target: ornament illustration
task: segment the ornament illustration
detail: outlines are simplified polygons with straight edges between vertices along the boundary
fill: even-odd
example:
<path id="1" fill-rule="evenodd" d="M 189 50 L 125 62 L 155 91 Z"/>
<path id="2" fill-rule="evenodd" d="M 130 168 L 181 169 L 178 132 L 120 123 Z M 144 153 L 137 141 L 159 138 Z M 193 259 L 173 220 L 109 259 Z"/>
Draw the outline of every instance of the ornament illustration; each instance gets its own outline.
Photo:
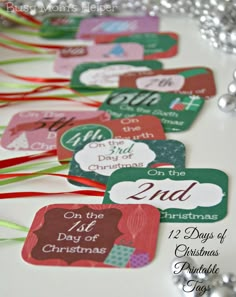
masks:
<path id="1" fill-rule="evenodd" d="M 144 227 L 147 221 L 146 213 L 143 210 L 141 205 L 139 205 L 135 210 L 128 218 L 127 223 L 127 227 L 132 236 L 133 240 L 134 240 Z"/>

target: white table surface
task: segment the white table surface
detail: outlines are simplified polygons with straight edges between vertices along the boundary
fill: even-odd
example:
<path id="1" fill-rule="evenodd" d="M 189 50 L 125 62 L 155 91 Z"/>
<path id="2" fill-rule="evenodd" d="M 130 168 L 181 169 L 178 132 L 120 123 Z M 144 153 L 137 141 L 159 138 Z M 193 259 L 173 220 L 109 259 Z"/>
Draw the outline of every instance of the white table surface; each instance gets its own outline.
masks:
<path id="1" fill-rule="evenodd" d="M 162 18 L 161 23 L 161 31 L 174 31 L 180 35 L 180 41 L 179 54 L 175 57 L 162 60 L 165 68 L 171 68 L 189 66 L 204 66 L 212 68 L 215 74 L 217 90 L 217 96 L 207 101 L 202 111 L 191 128 L 185 132 L 167 134 L 167 139 L 175 139 L 183 142 L 186 146 L 186 168 L 215 168 L 226 172 L 229 177 L 229 190 L 228 215 L 222 221 L 214 223 L 192 224 L 186 224 L 162 223 L 160 229 L 156 257 L 150 265 L 140 269 L 81 268 L 36 266 L 24 262 L 21 257 L 22 243 L 0 244 L 0 297 L 68 297 L 81 296 L 92 297 L 96 296 L 111 297 L 118 297 L 123 296 L 136 297 L 179 296 L 178 290 L 173 286 L 170 273 L 170 263 L 174 257 L 174 251 L 177 243 L 185 243 L 194 248 L 198 248 L 202 245 L 199 240 L 180 240 L 168 239 L 169 232 L 174 229 L 183 230 L 190 226 L 197 226 L 201 232 L 219 232 L 227 229 L 227 236 L 224 243 L 220 244 L 217 240 L 210 240 L 204 245 L 206 249 L 218 249 L 220 253 L 218 257 L 195 257 L 196 262 L 208 266 L 213 263 L 219 267 L 221 272 L 236 272 L 235 258 L 236 244 L 235 228 L 236 224 L 235 212 L 236 206 L 236 146 L 235 128 L 236 116 L 222 113 L 217 107 L 217 99 L 219 95 L 225 93 L 228 84 L 232 79 L 232 74 L 236 64 L 236 56 L 228 55 L 209 47 L 208 41 L 202 40 L 195 21 L 185 18 Z M 68 195 L 64 197 L 60 196 L 5 200 L 0 201 L 0 218 L 15 222 L 29 227 L 37 210 L 46 205 L 57 203 L 100 203 L 102 198 Z M 38 190 L 61 191 L 75 190 L 74 186 L 68 184 L 66 180 L 50 177 L 43 177 L 0 188 L 1 192 Z M 52 102 L 18 104 L 0 110 L 0 126 L 5 125 L 16 112 L 31 110 L 66 110 L 83 109 L 74 103 L 50 101 Z M 22 75 L 26 75 L 51 77 L 56 76 L 52 69 L 53 62 L 33 62 L 33 63 L 4 66 L 6 70 Z M 16 52 L 0 49 L 1 55 L 1 60 L 26 56 Z M 26 154 L 25 152 L 12 152 L 0 148 L 0 160 Z M 0 237 L 8 237 L 25 235 L 20 232 L 0 228 Z M 19 37 L 34 42 L 44 42 L 53 43 L 38 38 Z M 1 81 L 21 82 L 5 77 L 1 77 Z M 76 44 L 77 41 L 67 42 L 65 44 Z M 56 43 L 64 43 L 61 41 L 52 41 Z"/>

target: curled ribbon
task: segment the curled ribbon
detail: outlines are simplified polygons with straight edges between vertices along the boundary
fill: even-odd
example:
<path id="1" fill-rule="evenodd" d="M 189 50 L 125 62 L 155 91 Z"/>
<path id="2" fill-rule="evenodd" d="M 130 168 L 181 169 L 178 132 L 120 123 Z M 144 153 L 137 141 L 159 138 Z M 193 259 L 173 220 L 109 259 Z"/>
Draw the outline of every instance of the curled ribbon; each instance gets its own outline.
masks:
<path id="1" fill-rule="evenodd" d="M 24 232 L 28 232 L 29 230 L 30 229 L 26 227 L 12 222 L 1 219 L 0 220 L 0 227 L 3 227 L 15 230 Z M 0 238 L 0 242 L 12 241 L 16 241 L 20 242 L 25 241 L 25 237 L 20 237 L 16 238 Z"/>
<path id="2" fill-rule="evenodd" d="M 17 165 L 35 160 L 49 157 L 56 156 L 57 154 L 57 150 L 49 150 L 51 151 L 42 152 L 44 153 L 35 154 L 27 156 L 18 157 L 4 160 L 0 160 L 0 169 L 11 167 Z"/>
<path id="3" fill-rule="evenodd" d="M 55 176 L 60 177 L 67 178 L 80 183 L 86 186 L 95 187 L 99 189 L 104 190 L 106 189 L 106 185 L 101 183 L 94 180 L 88 179 L 89 178 L 75 176 L 63 174 L 54 173 L 42 172 L 35 172 L 33 173 L 12 173 L 0 174 L 0 179 L 5 179 L 17 177 L 37 177 L 46 175 L 47 176 Z"/>
<path id="4" fill-rule="evenodd" d="M 52 91 L 58 89 L 64 89 L 72 91 L 74 94 L 76 96 L 85 98 L 87 102 L 80 101 L 79 103 L 86 106 L 98 108 L 101 104 L 101 103 L 86 96 L 66 86 L 50 85 L 45 85 L 36 88 L 30 91 L 24 92 L 16 92 L 4 93 L 0 93 L 0 100 L 8 102 L 27 101 L 44 101 L 48 100 L 69 101 L 73 102 L 77 101 L 70 98 L 66 97 L 58 96 L 60 95 L 55 96 L 49 95 L 51 96 L 33 96 L 36 94 L 41 93 Z"/>

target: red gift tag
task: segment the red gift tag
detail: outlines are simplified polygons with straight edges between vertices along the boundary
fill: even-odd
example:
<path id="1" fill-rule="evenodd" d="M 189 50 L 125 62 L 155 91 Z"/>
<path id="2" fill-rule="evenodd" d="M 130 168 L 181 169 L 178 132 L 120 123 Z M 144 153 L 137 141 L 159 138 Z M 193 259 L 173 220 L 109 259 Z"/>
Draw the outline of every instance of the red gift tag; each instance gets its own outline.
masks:
<path id="1" fill-rule="evenodd" d="M 90 122 L 86 121 L 87 122 L 81 121 L 79 122 L 72 127 L 58 131 L 57 136 L 57 142 L 58 160 L 62 163 L 66 160 L 70 160 L 76 147 L 80 144 L 84 142 L 91 141 L 100 141 L 105 139 L 114 138 L 124 138 L 137 140 L 141 139 L 154 140 L 164 140 L 166 137 L 162 125 L 160 121 L 157 117 L 148 115 L 139 116 L 128 118 L 117 119 L 108 121 L 107 122 L 95 121 L 90 120 Z"/>
<path id="2" fill-rule="evenodd" d="M 119 87 L 126 88 L 124 87 L 135 88 L 145 90 L 161 92 L 171 92 L 184 94 L 191 95 L 196 95 L 207 98 L 216 95 L 216 88 L 213 73 L 211 69 L 204 67 L 192 67 L 190 68 L 168 69 L 158 70 L 154 70 L 142 72 L 128 73 L 120 76 Z"/>

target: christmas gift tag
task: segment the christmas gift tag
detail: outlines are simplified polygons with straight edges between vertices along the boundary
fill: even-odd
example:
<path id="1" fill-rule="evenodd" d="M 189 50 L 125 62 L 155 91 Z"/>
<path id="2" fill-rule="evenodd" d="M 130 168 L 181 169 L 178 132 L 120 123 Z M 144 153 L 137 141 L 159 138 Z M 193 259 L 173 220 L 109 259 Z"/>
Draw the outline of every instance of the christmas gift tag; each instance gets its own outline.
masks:
<path id="1" fill-rule="evenodd" d="M 158 30 L 159 19 L 157 17 L 145 16 L 130 16 L 126 17 L 109 17 L 89 18 L 82 21 L 77 35 L 78 38 L 94 38 L 97 36 L 107 34 L 112 34 L 116 36 L 131 34 L 138 33 L 155 32 L 159 31 Z"/>
<path id="2" fill-rule="evenodd" d="M 99 141 L 112 138 L 124 138 L 137 140 L 140 139 L 144 139 L 165 140 L 165 135 L 161 123 L 159 119 L 153 116 L 145 115 L 147 116 L 141 116 L 130 118 L 118 119 L 105 122 L 97 121 L 92 122 L 88 124 L 81 121 L 76 125 L 74 127 L 70 128 L 61 129 L 57 134 L 57 152 L 59 161 L 62 163 L 71 159 L 74 151 L 78 145 L 82 145 L 89 142 Z"/>
<path id="3" fill-rule="evenodd" d="M 155 208 L 149 205 L 99 205 L 60 204 L 46 206 L 38 211 L 32 224 L 22 251 L 22 258 L 29 263 L 37 265 L 66 266 L 70 266 L 120 268 L 139 268 L 147 265 L 154 259 L 155 255 L 159 225 L 160 217 L 159 211 Z"/>
<path id="4" fill-rule="evenodd" d="M 162 166 L 179 167 L 185 167 L 185 148 L 182 143 L 174 140 L 140 140 L 118 139 L 108 139 L 98 142 L 90 142 L 85 145 L 78 145 L 75 151 L 70 166 L 70 175 L 83 177 L 106 184 L 109 176 L 116 170 L 120 168 L 139 167 L 149 167 L 153 168 Z M 69 180 L 72 184 L 82 186 L 79 182 Z"/>
<path id="5" fill-rule="evenodd" d="M 162 93 L 132 89 L 119 89 L 112 92 L 101 106 L 99 109 L 109 112 L 113 119 L 119 118 L 130 117 L 147 114 L 153 115 L 157 117 L 161 120 L 165 132 L 175 132 L 187 130 L 191 125 L 204 104 L 204 99 L 198 96 L 193 96 L 171 93 Z"/>
<path id="6" fill-rule="evenodd" d="M 120 76 L 119 86 L 122 87 L 138 88 L 139 89 L 156 91 L 165 92 L 172 92 L 191 95 L 197 95 L 206 98 L 214 96 L 216 94 L 216 90 L 214 78 L 212 70 L 208 68 L 202 67 L 193 67 L 189 68 L 185 68 L 161 70 L 155 70 L 139 73 L 131 73 Z"/>
<path id="7" fill-rule="evenodd" d="M 51 16 L 44 18 L 42 24 L 40 28 L 40 36 L 45 38 L 66 39 L 74 39 L 78 30 L 80 23 L 84 18 L 76 16 L 71 15 L 67 15 L 62 17 L 55 16 Z"/>
<path id="8" fill-rule="evenodd" d="M 160 209 L 161 215 L 161 222 L 194 222 L 199 223 L 219 221 L 225 217 L 227 213 L 228 185 L 228 177 L 224 172 L 214 169 L 170 169 L 160 168 L 156 169 L 150 168 L 127 168 L 118 170 L 112 174 L 108 181 L 105 197 L 103 203 L 138 204 L 150 204 Z"/>
<path id="9" fill-rule="evenodd" d="M 97 89 L 104 88 L 114 88 L 118 87 L 119 80 L 119 76 L 126 73 L 130 72 L 143 71 L 147 71 L 153 69 L 162 69 L 162 63 L 158 61 L 145 61 L 139 60 L 137 61 L 127 61 L 113 62 L 109 62 L 99 63 L 101 62 L 93 63 L 84 63 L 79 65 L 74 69 L 71 81 L 71 88 L 79 91 L 82 88 L 93 88 Z"/>
<path id="10" fill-rule="evenodd" d="M 14 115 L 4 133 L 1 139 L 1 144 L 5 149 L 12 150 L 46 151 L 49 150 L 56 149 L 56 133 L 65 127 L 69 127 L 80 120 L 87 120 L 89 121 L 94 120 L 107 121 L 111 118 L 108 113 L 101 111 L 38 111 L 28 111 L 26 112 L 20 112 Z"/>
<path id="11" fill-rule="evenodd" d="M 136 43 L 116 43 L 112 44 L 103 44 L 88 46 L 83 46 L 65 47 L 58 51 L 57 55 L 55 60 L 54 69 L 57 73 L 65 75 L 71 75 L 74 68 L 78 65 L 82 63 L 89 62 L 96 62 L 98 61 L 103 62 L 120 61 L 139 60 L 143 60 L 143 46 Z"/>
<path id="12" fill-rule="evenodd" d="M 168 58 L 176 55 L 178 51 L 178 35 L 171 32 L 165 33 L 143 33 L 135 34 L 128 36 L 122 36 L 117 38 L 114 36 L 100 36 L 96 38 L 96 43 L 100 43 L 113 42 L 117 43 L 120 42 L 133 42 L 138 43 L 144 47 L 144 59 L 151 59 Z"/>

